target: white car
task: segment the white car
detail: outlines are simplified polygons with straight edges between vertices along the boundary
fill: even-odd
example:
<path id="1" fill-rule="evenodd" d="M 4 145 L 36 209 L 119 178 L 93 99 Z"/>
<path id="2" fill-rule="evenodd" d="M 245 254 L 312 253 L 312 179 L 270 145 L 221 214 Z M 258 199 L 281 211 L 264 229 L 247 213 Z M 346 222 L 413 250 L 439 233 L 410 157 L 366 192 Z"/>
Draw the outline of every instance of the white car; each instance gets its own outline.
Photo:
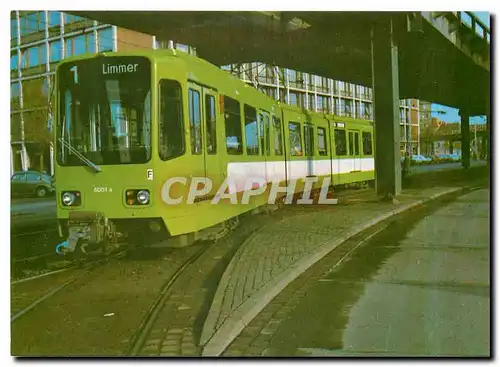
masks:
<path id="1" fill-rule="evenodd" d="M 411 158 L 411 160 L 417 163 L 422 163 L 429 162 L 433 159 L 429 158 L 428 158 L 422 155 L 412 155 Z"/>

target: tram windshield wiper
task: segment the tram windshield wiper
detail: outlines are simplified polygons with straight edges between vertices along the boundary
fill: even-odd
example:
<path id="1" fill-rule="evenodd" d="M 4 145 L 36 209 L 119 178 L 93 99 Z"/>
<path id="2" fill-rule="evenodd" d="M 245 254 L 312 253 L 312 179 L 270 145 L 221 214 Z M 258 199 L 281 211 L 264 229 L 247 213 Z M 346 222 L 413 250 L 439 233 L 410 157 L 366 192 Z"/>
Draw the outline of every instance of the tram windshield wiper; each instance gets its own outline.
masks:
<path id="1" fill-rule="evenodd" d="M 96 174 L 97 173 L 102 172 L 102 171 L 101 167 L 91 161 L 82 154 L 69 143 L 62 138 L 57 139 L 76 156 L 84 163 L 94 170 Z"/>

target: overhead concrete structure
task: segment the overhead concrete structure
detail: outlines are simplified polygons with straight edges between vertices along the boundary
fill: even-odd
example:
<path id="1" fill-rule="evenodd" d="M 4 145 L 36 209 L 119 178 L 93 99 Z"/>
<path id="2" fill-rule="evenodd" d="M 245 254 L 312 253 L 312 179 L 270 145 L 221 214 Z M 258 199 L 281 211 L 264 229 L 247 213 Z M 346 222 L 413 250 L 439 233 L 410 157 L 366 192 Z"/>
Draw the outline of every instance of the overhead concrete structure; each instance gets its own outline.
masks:
<path id="1" fill-rule="evenodd" d="M 459 108 L 467 111 L 468 116 L 489 115 L 490 73 L 490 30 L 469 12 L 220 12 L 101 12 L 86 11 L 73 13 L 107 23 L 154 35 L 159 39 L 170 39 L 196 47 L 199 56 L 217 65 L 258 61 L 361 85 L 374 85 L 376 148 L 377 192 L 382 195 L 396 195 L 401 191 L 399 153 L 394 151 L 400 135 L 395 133 L 399 124 L 397 109 L 399 98 L 416 98 Z"/>
<path id="2" fill-rule="evenodd" d="M 489 31 L 479 20 L 472 18 L 473 25 L 482 29 L 483 37 L 464 23 L 460 12 L 419 12 L 415 13 L 399 12 L 392 13 L 384 12 L 164 12 L 91 11 L 69 12 L 107 23 L 154 35 L 159 39 L 172 39 L 195 47 L 201 57 L 217 65 L 256 61 L 273 64 L 360 85 L 372 85 L 371 54 L 371 31 L 374 24 L 382 17 L 390 16 L 393 21 L 394 33 L 399 52 L 400 88 L 400 98 L 414 98 L 457 107 L 467 105 L 472 115 L 486 114 L 485 93 L 489 93 L 490 79 L 490 54 Z"/>

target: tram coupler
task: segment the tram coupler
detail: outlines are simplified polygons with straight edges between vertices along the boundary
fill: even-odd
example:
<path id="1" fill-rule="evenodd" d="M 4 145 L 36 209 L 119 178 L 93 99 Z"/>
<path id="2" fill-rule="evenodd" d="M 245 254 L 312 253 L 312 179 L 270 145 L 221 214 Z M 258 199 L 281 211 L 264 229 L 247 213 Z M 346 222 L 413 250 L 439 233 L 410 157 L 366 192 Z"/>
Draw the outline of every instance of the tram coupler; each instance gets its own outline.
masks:
<path id="1" fill-rule="evenodd" d="M 80 255 L 85 255 L 91 252 L 98 250 L 106 252 L 117 247 L 117 238 L 121 236 L 116 230 L 114 225 L 103 213 L 97 212 L 69 212 L 68 229 L 69 235 L 67 240 L 56 246 L 56 252 L 63 255 L 76 252 Z"/>

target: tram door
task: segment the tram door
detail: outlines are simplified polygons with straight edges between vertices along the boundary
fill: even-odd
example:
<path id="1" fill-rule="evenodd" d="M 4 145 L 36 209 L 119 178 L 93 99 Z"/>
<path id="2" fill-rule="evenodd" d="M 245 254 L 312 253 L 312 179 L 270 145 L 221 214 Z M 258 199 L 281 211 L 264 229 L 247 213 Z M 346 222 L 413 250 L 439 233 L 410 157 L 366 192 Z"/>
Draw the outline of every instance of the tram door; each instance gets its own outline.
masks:
<path id="1" fill-rule="evenodd" d="M 314 176 L 314 170 L 313 166 L 314 162 L 314 129 L 312 125 L 308 124 L 304 124 L 304 147 L 306 162 L 306 168 L 307 176 Z"/>
<path id="2" fill-rule="evenodd" d="M 349 130 L 349 153 L 352 164 L 352 168 L 351 170 L 352 172 L 357 171 L 361 171 L 361 167 L 360 144 L 359 145 L 360 136 L 359 131 L 353 130 Z"/>
<path id="3" fill-rule="evenodd" d="M 270 114 L 265 111 L 260 111 L 258 115 L 259 133 L 260 146 L 260 150 L 264 159 L 265 164 L 264 165 L 263 174 L 266 181 L 269 182 L 272 178 L 272 168 L 270 164 Z"/>
<path id="4" fill-rule="evenodd" d="M 192 83 L 188 83 L 189 112 L 190 130 L 191 150 L 193 156 L 199 155 L 200 160 L 195 163 L 201 165 L 202 172 L 204 176 L 212 181 L 212 188 L 210 194 L 214 194 L 221 185 L 221 178 L 220 163 L 218 154 L 217 138 L 218 134 L 217 123 L 217 118 L 221 118 L 217 110 L 218 106 L 216 102 L 217 94 L 214 90 Z"/>

